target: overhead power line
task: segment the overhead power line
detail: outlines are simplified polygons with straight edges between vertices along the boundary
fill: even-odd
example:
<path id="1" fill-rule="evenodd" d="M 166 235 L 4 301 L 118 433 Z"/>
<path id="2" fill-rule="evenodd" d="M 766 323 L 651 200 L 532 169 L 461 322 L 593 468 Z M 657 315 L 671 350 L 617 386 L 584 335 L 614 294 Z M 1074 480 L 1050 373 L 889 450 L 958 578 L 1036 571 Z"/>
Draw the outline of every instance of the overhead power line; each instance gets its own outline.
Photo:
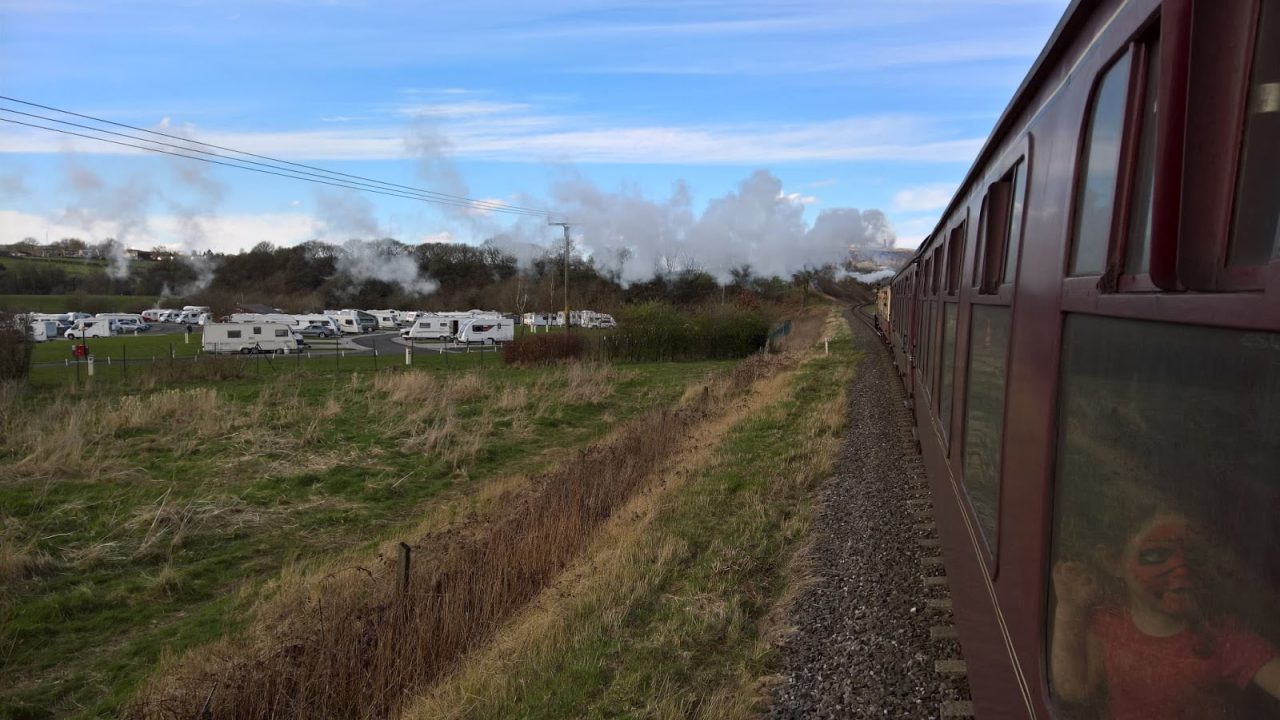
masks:
<path id="1" fill-rule="evenodd" d="M 2 100 L 147 134 L 181 141 L 184 146 L 66 120 L 0 106 L 0 111 L 134 141 L 143 145 L 33 123 L 0 116 L 0 120 L 14 124 L 112 144 L 286 178 L 383 195 L 417 200 L 468 209 L 536 217 L 547 217 L 549 212 L 541 209 L 453 195 L 289 161 L 108 120 L 1 95 Z M 237 157 L 203 149 L 194 145 L 244 156 Z M 261 162 L 244 158 L 258 158 Z"/>

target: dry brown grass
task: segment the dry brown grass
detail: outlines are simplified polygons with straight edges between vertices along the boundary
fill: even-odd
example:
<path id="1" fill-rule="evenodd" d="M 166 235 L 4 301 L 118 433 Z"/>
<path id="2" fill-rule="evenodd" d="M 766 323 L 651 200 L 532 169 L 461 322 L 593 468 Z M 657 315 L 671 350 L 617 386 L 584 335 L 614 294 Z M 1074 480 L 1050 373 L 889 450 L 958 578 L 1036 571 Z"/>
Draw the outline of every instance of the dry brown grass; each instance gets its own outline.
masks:
<path id="1" fill-rule="evenodd" d="M 743 390 L 779 366 L 763 357 L 745 361 L 678 410 L 647 412 L 606 442 L 594 444 L 554 471 L 528 479 L 526 489 L 507 495 L 504 507 L 488 517 L 468 517 L 414 543 L 416 560 L 408 587 L 398 592 L 394 564 L 388 552 L 364 566 L 332 571 L 320 582 L 294 582 L 264 614 L 248 641 L 202 649 L 174 662 L 140 693 L 129 709 L 132 716 L 149 718 L 194 717 L 206 705 L 212 717 L 384 717 L 396 714 L 407 696 L 451 669 L 464 654 L 481 645 L 503 622 L 545 588 L 577 556 L 599 526 L 625 506 L 639 488 L 652 481 L 654 470 L 684 447 L 691 429 L 724 409 Z M 563 384 L 565 393 L 587 403 L 599 397 L 615 369 L 574 364 L 545 380 Z M 418 416 L 418 442 L 437 450 L 446 437 L 456 443 L 462 440 L 450 413 Z M 423 380 L 390 378 L 379 389 L 407 404 L 432 396 Z M 505 393 L 476 374 L 452 378 L 449 398 Z"/>

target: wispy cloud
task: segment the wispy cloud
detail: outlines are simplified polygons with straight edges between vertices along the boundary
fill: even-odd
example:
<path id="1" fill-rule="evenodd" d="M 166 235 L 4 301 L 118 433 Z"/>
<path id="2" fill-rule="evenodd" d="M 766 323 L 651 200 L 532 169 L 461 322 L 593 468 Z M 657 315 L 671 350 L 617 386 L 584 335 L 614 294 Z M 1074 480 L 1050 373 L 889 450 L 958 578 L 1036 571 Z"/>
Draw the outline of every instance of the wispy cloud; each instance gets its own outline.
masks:
<path id="1" fill-rule="evenodd" d="M 585 163 L 664 164 L 748 164 L 814 161 L 860 161 L 893 160 L 933 162 L 969 162 L 980 146 L 982 137 L 954 138 L 938 120 L 908 115 L 881 115 L 802 123 L 619 126 L 602 119 L 554 117 L 514 112 L 523 106 L 511 104 L 512 113 L 448 118 L 439 128 L 448 139 L 452 157 L 520 162 L 568 161 Z M 402 159 L 406 157 L 404 126 L 265 132 L 195 132 L 199 140 L 264 155 L 317 160 Z M 85 153 L 136 154 L 141 151 L 38 131 L 3 127 L 0 131 L 0 153 L 60 153 L 69 149 Z"/>

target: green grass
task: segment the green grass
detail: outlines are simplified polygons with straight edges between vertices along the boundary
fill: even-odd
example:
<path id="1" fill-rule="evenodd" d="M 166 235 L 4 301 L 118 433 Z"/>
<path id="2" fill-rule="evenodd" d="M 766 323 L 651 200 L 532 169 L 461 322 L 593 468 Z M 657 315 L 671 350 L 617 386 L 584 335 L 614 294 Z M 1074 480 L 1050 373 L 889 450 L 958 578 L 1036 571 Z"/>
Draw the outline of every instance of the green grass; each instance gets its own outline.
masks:
<path id="1" fill-rule="evenodd" d="M 0 257 L 0 265 L 10 272 L 25 268 L 37 269 L 56 268 L 73 275 L 87 275 L 104 273 L 108 264 L 105 260 L 80 259 L 72 258 L 28 258 Z"/>
<path id="2" fill-rule="evenodd" d="M 156 298 L 128 295 L 93 295 L 76 293 L 60 295 L 0 295 L 0 310 L 18 313 L 32 312 L 55 313 L 75 311 L 90 312 L 138 312 L 155 306 Z"/>
<path id="3" fill-rule="evenodd" d="M 425 372 L 409 377 L 383 359 L 377 373 L 370 358 L 345 358 L 338 373 L 320 358 L 288 371 L 289 360 L 214 382 L 197 379 L 162 383 L 95 377 L 91 392 L 66 393 L 61 386 L 32 388 L 24 397 L 0 400 L 0 593 L 0 718 L 114 715 L 160 658 L 239 631 L 284 568 L 317 566 L 350 552 L 362 553 L 414 527 L 428 511 L 468 512 L 470 499 L 487 479 L 538 471 L 649 407 L 672 403 L 686 386 L 725 363 L 627 365 L 575 378 L 563 369 L 513 369 L 493 362 L 475 371 L 480 355 L 419 358 Z M 440 390 L 400 401 L 393 396 L 397 378 Z M 442 449 L 423 451 L 434 423 L 451 427 Z"/>
<path id="4" fill-rule="evenodd" d="M 773 671 L 774 660 L 766 634 L 770 616 L 793 582 L 788 567 L 806 532 L 812 491 L 827 475 L 841 436 L 844 419 L 843 389 L 851 376 L 854 353 L 847 327 L 842 326 L 831 345 L 831 355 L 813 357 L 798 370 L 788 395 L 732 428 L 695 476 L 661 499 L 653 521 L 623 548 L 612 542 L 589 560 L 591 571 L 582 583 L 556 589 L 557 597 L 571 596 L 537 630 L 512 630 L 514 638 L 491 663 L 463 672 L 406 715 L 411 718 L 445 717 L 596 718 L 625 717 L 754 717 L 759 680 Z"/>

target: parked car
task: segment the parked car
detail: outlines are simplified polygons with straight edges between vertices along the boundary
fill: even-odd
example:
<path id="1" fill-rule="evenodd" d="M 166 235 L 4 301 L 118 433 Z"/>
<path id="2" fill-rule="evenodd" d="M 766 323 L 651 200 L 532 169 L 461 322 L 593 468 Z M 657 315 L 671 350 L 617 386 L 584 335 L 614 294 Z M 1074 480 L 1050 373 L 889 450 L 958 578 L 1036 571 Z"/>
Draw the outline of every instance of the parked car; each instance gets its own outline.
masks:
<path id="1" fill-rule="evenodd" d="M 310 337 L 329 338 L 334 337 L 335 333 L 330 327 L 317 323 L 313 323 L 304 327 L 297 328 L 296 332 L 303 337 Z"/>

